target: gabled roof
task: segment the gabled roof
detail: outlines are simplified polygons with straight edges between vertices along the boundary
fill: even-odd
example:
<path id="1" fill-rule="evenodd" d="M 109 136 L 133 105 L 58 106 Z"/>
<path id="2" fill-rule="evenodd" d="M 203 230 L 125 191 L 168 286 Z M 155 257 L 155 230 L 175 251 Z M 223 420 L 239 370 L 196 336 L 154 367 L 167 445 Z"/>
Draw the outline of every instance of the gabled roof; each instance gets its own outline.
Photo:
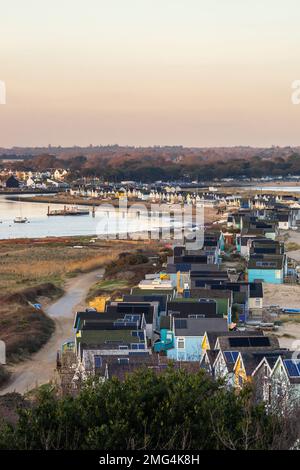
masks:
<path id="1" fill-rule="evenodd" d="M 269 368 L 270 372 L 271 373 L 277 361 L 279 356 L 286 358 L 292 357 L 291 356 L 291 352 L 288 350 L 284 349 L 280 349 L 280 350 L 271 351 L 267 353 L 266 351 L 264 356 L 252 373 L 252 376 L 255 376 L 259 369 L 265 365 Z"/>
<path id="2" fill-rule="evenodd" d="M 85 320 L 91 320 L 91 321 L 100 319 L 101 321 L 101 316 L 102 314 L 98 312 L 90 312 L 84 311 L 80 312 L 76 312 L 74 322 L 74 326 L 73 324 L 74 329 L 79 329 Z"/>
<path id="3" fill-rule="evenodd" d="M 271 375 L 271 377 L 273 376 L 279 366 L 280 363 L 282 367 L 286 377 L 290 384 L 300 384 L 300 360 L 299 358 L 295 359 L 293 357 L 295 353 L 296 352 L 290 351 L 289 352 L 290 355 L 287 354 L 284 358 L 280 356 L 278 358 L 273 368 Z M 295 375 L 296 372 L 299 373 L 299 375 Z M 295 373 L 292 371 L 295 370 Z"/>
<path id="4" fill-rule="evenodd" d="M 87 344 L 91 343 L 96 344 L 98 340 L 109 343 L 111 341 L 116 341 L 134 343 L 139 343 L 140 341 L 138 337 L 132 335 L 132 331 L 135 331 L 131 328 L 124 328 L 120 329 L 116 329 L 106 330 L 108 329 L 100 330 L 83 330 L 79 338 L 82 343 Z"/>
<path id="5" fill-rule="evenodd" d="M 182 317 L 184 318 L 189 317 L 192 315 L 203 315 L 206 317 L 217 317 L 217 305 L 215 300 L 211 299 L 203 299 L 203 301 L 188 302 L 177 299 L 176 301 L 171 301 L 167 303 L 167 311 L 169 315 L 173 315 L 175 317 Z"/>
<path id="6" fill-rule="evenodd" d="M 220 279 L 224 279 L 228 280 L 228 275 L 227 271 L 222 271 L 218 269 L 216 269 L 216 265 L 211 264 L 213 265 L 206 265 L 204 270 L 192 270 L 190 273 L 191 278 L 207 278 L 205 277 Z"/>
<path id="7" fill-rule="evenodd" d="M 223 360 L 226 365 L 227 369 L 229 373 L 233 371 L 234 369 L 235 364 L 238 357 L 239 353 L 238 351 L 227 351 L 217 350 L 218 352 L 213 365 L 215 368 L 218 361 Z"/>
<path id="8" fill-rule="evenodd" d="M 89 352 L 94 353 L 97 359 L 94 362 L 93 367 L 96 375 L 110 378 L 115 377 L 123 381 L 127 375 L 134 372 L 139 369 L 150 369 L 159 374 L 162 373 L 170 366 L 176 369 L 183 369 L 196 374 L 199 370 L 199 365 L 197 362 L 185 361 L 175 362 L 165 357 L 160 356 L 157 354 L 151 353 L 128 355 L 120 355 L 116 354 L 112 355 L 101 355 L 97 349 L 90 349 Z"/>
<path id="9" fill-rule="evenodd" d="M 189 264 L 199 264 L 203 263 L 205 266 L 207 262 L 207 255 L 203 254 L 198 254 L 200 255 L 189 255 L 175 256 L 174 259 L 174 264 L 182 263 Z"/>
<path id="10" fill-rule="evenodd" d="M 209 361 L 211 366 L 213 366 L 213 365 L 218 354 L 219 350 L 207 350 L 205 353 Z"/>
<path id="11" fill-rule="evenodd" d="M 138 315 L 144 315 L 147 324 L 153 323 L 154 312 L 156 307 L 158 310 L 159 302 L 125 302 L 109 301 L 106 305 L 105 313 L 103 315 L 107 315 L 113 317 L 123 318 L 125 314 Z"/>
<path id="12" fill-rule="evenodd" d="M 262 350 L 279 349 L 279 342 L 277 337 L 273 336 L 249 335 L 250 336 L 244 335 L 243 336 L 225 337 L 227 336 L 219 337 L 215 346 L 222 350 L 230 351 L 232 350 L 245 351 L 249 351 L 253 350 L 257 351 Z"/>
<path id="13" fill-rule="evenodd" d="M 148 291 L 143 291 L 143 293 L 135 295 L 124 295 L 123 297 L 123 301 L 126 302 L 159 302 L 160 308 L 160 310 L 165 310 L 168 297 L 168 295 L 166 294 L 158 294 L 152 293 L 148 294 Z"/>
<path id="14" fill-rule="evenodd" d="M 217 350 L 206 350 L 202 357 L 201 356 L 200 364 L 200 368 L 203 368 L 206 364 L 208 362 L 210 367 L 213 368 L 214 363 L 219 351 Z"/>
<path id="15" fill-rule="evenodd" d="M 250 376 L 257 366 L 261 361 L 263 358 L 265 353 L 264 351 L 258 352 L 246 352 L 242 351 L 244 352 L 239 352 L 238 360 L 240 360 L 243 366 L 247 376 Z M 235 371 L 237 362 L 236 362 L 234 367 L 233 369 Z"/>
<path id="16" fill-rule="evenodd" d="M 193 336 L 191 337 L 203 336 L 205 332 L 210 330 L 223 332 L 228 331 L 227 320 L 222 318 L 199 318 L 195 319 L 193 318 L 179 319 L 174 318 L 174 328 L 176 336 Z"/>
<path id="17" fill-rule="evenodd" d="M 189 272 L 192 268 L 192 264 L 190 263 L 175 263 L 177 264 L 172 263 L 168 263 L 166 270 L 168 274 L 176 274 L 178 271 L 183 272 Z M 197 266 L 199 266 L 198 264 Z"/>
<path id="18" fill-rule="evenodd" d="M 103 329 L 108 328 L 110 324 L 112 324 L 116 321 L 125 317 L 126 313 L 119 312 L 117 309 L 113 310 L 109 309 L 110 310 L 103 313 L 90 311 L 78 312 L 76 313 L 74 321 L 74 329 L 79 330 L 83 328 L 83 325 L 85 325 L 86 329 L 89 324 L 99 325 L 99 329 L 101 328 L 101 324 Z M 140 328 L 144 314 L 140 313 L 136 315 L 139 316 L 137 326 Z"/>
<path id="19" fill-rule="evenodd" d="M 190 290 L 191 297 L 196 299 L 203 298 L 208 298 L 213 299 L 224 298 L 231 299 L 232 297 L 232 291 L 224 289 L 225 290 L 208 289 L 201 287 L 198 288 L 196 287 Z"/>
<path id="20" fill-rule="evenodd" d="M 138 287 L 133 287 L 131 291 L 132 295 L 136 296 L 137 295 L 146 295 L 144 294 L 151 295 L 151 294 L 158 295 L 166 295 L 170 298 L 172 298 L 174 295 L 175 291 L 175 287 L 168 289 L 142 289 Z"/>
<path id="21" fill-rule="evenodd" d="M 204 333 L 209 344 L 210 349 L 214 349 L 217 341 L 219 337 L 223 337 L 223 336 L 227 337 L 242 336 L 263 336 L 263 332 L 261 331 L 232 331 L 222 332 L 212 331 L 208 331 Z"/>
<path id="22" fill-rule="evenodd" d="M 283 268 L 284 262 L 284 255 L 265 255 L 261 254 L 263 255 L 251 255 L 248 264 L 248 270 L 250 269 L 269 270 L 280 270 Z"/>

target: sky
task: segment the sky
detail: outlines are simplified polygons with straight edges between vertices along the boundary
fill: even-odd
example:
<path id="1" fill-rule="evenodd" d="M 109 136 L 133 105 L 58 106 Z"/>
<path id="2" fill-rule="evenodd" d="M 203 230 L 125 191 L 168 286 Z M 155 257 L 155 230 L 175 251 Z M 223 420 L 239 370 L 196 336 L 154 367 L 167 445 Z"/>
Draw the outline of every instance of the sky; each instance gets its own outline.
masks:
<path id="1" fill-rule="evenodd" d="M 0 147 L 60 145 L 64 146 L 110 144 L 146 146 L 151 145 L 218 146 L 245 145 L 259 146 L 282 145 L 300 145 L 300 105 L 293 105 L 291 99 L 291 83 L 300 79 L 300 0 L 50 0 L 0 0 L 0 80 L 6 84 L 6 105 L 0 105 Z"/>

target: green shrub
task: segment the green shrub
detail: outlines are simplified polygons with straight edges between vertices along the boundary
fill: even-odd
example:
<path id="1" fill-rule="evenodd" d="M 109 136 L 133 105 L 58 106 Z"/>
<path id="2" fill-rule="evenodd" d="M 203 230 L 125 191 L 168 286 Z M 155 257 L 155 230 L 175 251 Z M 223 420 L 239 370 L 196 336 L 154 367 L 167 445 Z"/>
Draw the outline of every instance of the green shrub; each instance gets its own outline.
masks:
<path id="1" fill-rule="evenodd" d="M 37 401 L 33 407 L 20 411 L 17 424 L 4 426 L 0 432 L 0 449 L 92 449 L 96 450 L 157 449 L 176 449 L 180 450 L 197 449 L 262 449 L 269 448 L 279 425 L 276 419 L 266 414 L 263 407 L 253 404 L 251 393 L 247 390 L 237 395 L 209 377 L 202 371 L 193 374 L 180 369 L 169 368 L 164 373 L 158 374 L 151 370 L 144 369 L 126 377 L 124 383 L 116 379 L 86 385 L 79 395 L 75 397 L 67 396 L 59 399 L 53 388 L 43 386 L 38 395 Z"/>

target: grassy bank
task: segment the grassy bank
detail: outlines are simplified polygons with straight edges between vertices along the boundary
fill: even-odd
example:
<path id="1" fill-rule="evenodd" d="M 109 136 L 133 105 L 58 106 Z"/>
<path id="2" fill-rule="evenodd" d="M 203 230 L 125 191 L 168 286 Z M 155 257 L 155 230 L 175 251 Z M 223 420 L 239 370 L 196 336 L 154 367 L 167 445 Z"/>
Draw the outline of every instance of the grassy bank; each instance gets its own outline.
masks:
<path id="1" fill-rule="evenodd" d="M 93 240 L 91 244 L 91 237 L 59 238 L 28 240 L 10 240 L 0 241 L 0 339 L 6 342 L 7 362 L 10 363 L 25 359 L 32 353 L 36 352 L 48 341 L 54 330 L 56 324 L 41 310 L 37 310 L 32 304 L 39 302 L 43 305 L 63 294 L 64 283 L 70 277 L 108 265 L 123 251 L 131 252 L 143 245 L 139 242 Z M 7 367 L 0 367 L 0 386 L 7 378 Z"/>
<path id="2" fill-rule="evenodd" d="M 48 205 L 57 204 L 75 205 L 79 206 L 81 205 L 88 206 L 100 206 L 108 203 L 117 208 L 119 205 L 119 198 L 103 200 L 97 198 L 77 196 L 73 196 L 68 193 L 62 193 L 58 193 L 54 195 L 30 195 L 22 197 L 22 201 L 30 202 L 45 203 L 50 204 Z M 13 196 L 6 199 L 14 201 L 19 200 L 19 198 Z M 133 200 L 129 200 L 129 203 L 141 202 L 135 198 Z M 144 201 L 143 203 L 146 207 L 150 207 L 150 203 Z"/>
<path id="3" fill-rule="evenodd" d="M 11 362 L 25 359 L 28 355 L 37 351 L 48 341 L 55 328 L 54 322 L 40 310 L 35 309 L 29 305 L 24 305 L 17 302 L 12 302 L 1 306 L 0 329 L 1 331 L 1 338 L 6 344 L 7 361 Z"/>
<path id="4" fill-rule="evenodd" d="M 96 269 L 109 262 L 118 254 L 119 250 L 117 246 L 110 245 L 109 251 L 106 242 L 101 242 L 90 243 L 91 238 L 86 239 L 77 237 L 75 239 L 69 238 L 30 240 L 0 241 L 0 286 L 2 294 L 14 292 L 43 283 L 52 283 L 57 286 L 61 286 L 66 277 L 89 271 Z"/>
<path id="5" fill-rule="evenodd" d="M 0 387 L 7 382 L 10 376 L 10 375 L 5 366 L 0 365 Z"/>
<path id="6" fill-rule="evenodd" d="M 165 253 L 159 244 L 155 244 L 152 248 L 152 250 L 140 249 L 132 253 L 124 252 L 125 253 L 120 253 L 118 257 L 107 264 L 104 277 L 103 279 L 92 286 L 87 297 L 87 302 L 99 296 L 109 296 L 112 298 L 116 298 L 130 292 L 131 288 L 139 283 L 145 276 L 145 274 L 155 273 L 161 269 L 162 263 L 165 259 Z"/>

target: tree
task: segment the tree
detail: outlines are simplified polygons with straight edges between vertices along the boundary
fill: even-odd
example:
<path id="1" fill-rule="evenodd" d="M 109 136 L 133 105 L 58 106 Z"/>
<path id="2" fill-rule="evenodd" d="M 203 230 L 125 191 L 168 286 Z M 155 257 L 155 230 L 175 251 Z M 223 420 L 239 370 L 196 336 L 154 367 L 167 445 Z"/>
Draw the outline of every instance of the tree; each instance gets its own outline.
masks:
<path id="1" fill-rule="evenodd" d="M 19 412 L 19 419 L 16 426 L 4 424 L 0 435 L 0 449 L 101 449 L 105 450 L 146 449 L 178 449 L 182 450 L 195 449 L 262 449 L 269 448 L 279 427 L 279 419 L 266 415 L 263 406 L 254 404 L 250 390 L 237 394 L 228 390 L 221 383 L 214 381 L 202 371 L 190 373 L 182 369 L 175 369 L 171 367 L 162 373 L 156 373 L 146 368 L 127 376 L 124 382 L 114 379 L 103 382 L 88 383 L 78 396 L 57 397 L 54 388 L 44 387 L 40 390 L 34 405 Z"/>

